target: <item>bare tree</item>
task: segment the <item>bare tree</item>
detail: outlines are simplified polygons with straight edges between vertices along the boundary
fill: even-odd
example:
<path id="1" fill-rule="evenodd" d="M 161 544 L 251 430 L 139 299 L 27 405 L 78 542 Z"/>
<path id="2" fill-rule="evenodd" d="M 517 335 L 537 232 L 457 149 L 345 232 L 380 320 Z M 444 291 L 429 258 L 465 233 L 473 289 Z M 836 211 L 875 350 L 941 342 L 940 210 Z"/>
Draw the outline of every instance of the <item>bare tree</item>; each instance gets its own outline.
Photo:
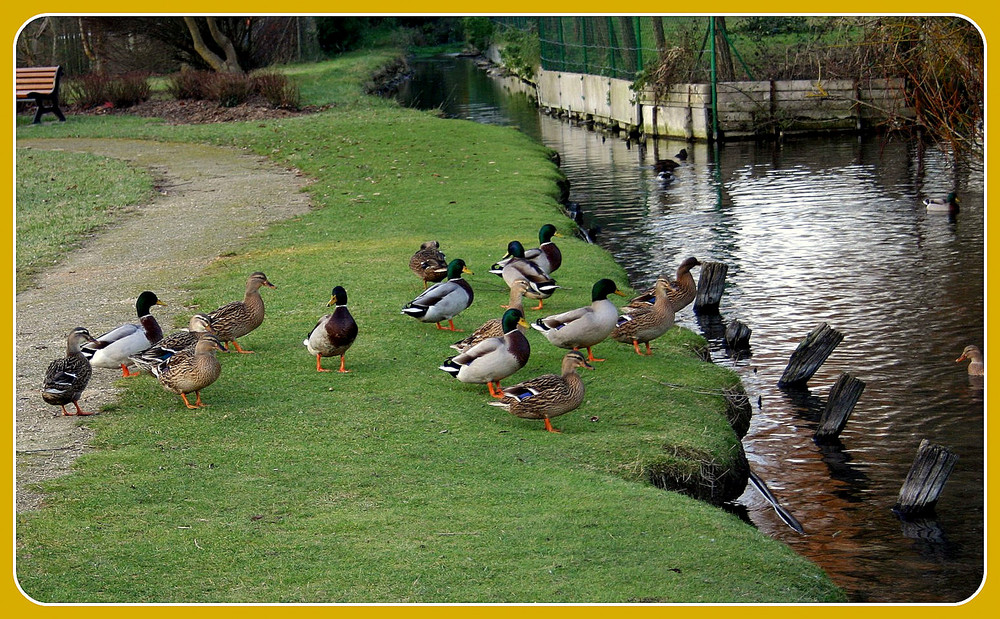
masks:
<path id="1" fill-rule="evenodd" d="M 206 62 L 216 71 L 222 73 L 239 73 L 243 72 L 239 62 L 236 50 L 231 39 L 220 30 L 215 17 L 208 17 L 204 18 L 213 41 L 223 52 L 225 56 L 223 57 L 213 51 L 204 41 L 198 21 L 192 17 L 183 17 L 193 41 L 194 49 L 202 59 Z"/>

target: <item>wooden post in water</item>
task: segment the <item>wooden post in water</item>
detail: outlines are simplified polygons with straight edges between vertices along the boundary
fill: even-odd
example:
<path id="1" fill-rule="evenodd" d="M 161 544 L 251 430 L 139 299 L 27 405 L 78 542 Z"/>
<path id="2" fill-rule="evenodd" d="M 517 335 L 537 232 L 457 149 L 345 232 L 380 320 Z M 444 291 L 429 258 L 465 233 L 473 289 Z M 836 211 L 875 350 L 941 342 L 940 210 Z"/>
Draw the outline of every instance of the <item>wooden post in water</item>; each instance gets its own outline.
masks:
<path id="1" fill-rule="evenodd" d="M 726 275 L 729 267 L 724 263 L 716 262 L 702 262 L 701 266 L 696 298 L 694 304 L 694 312 L 699 313 L 718 313 L 720 303 L 724 288 Z"/>
<path id="2" fill-rule="evenodd" d="M 922 439 L 914 461 L 901 488 L 896 505 L 892 508 L 895 513 L 904 518 L 923 514 L 932 511 L 949 476 L 959 457 L 940 445 L 932 444 L 926 439 Z"/>
<path id="3" fill-rule="evenodd" d="M 791 356 L 790 360 L 782 376 L 778 382 L 778 388 L 797 387 L 803 387 L 842 340 L 843 335 L 823 322 L 807 336 L 798 346 Z"/>
<path id="4" fill-rule="evenodd" d="M 738 319 L 734 319 L 727 326 L 725 333 L 725 340 L 728 347 L 733 350 L 744 350 L 749 349 L 749 342 L 752 332 L 752 330 Z"/>
<path id="5" fill-rule="evenodd" d="M 836 440 L 845 427 L 849 417 L 866 386 L 864 382 L 845 372 L 838 379 L 830 391 L 826 407 L 820 419 L 819 427 L 814 435 L 814 440 L 821 443 Z"/>

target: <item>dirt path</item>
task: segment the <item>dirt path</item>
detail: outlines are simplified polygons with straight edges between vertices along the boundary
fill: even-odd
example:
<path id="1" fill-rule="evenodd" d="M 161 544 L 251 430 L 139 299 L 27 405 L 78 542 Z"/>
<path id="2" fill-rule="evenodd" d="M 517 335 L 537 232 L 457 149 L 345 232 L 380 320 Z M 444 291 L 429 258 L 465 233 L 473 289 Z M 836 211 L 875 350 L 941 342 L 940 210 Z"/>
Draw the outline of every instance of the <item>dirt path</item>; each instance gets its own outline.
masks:
<path id="1" fill-rule="evenodd" d="M 90 153 L 120 159 L 151 169 L 163 193 L 117 226 L 102 233 L 71 254 L 64 263 L 38 276 L 37 286 L 16 296 L 16 512 L 38 508 L 42 500 L 30 485 L 67 473 L 73 461 L 86 450 L 91 433 L 78 417 L 53 417 L 58 409 L 42 402 L 39 389 L 48 363 L 64 354 L 66 334 L 75 326 L 86 326 L 95 336 L 135 317 L 134 300 L 142 290 L 152 290 L 169 305 L 155 314 L 168 331 L 174 315 L 191 315 L 178 301 L 187 298 L 186 287 L 217 256 L 238 250 L 246 237 L 275 222 L 309 210 L 305 180 L 260 158 L 229 149 L 206 146 L 122 140 L 18 140 L 18 148 L 56 149 Z M 97 368 L 80 402 L 87 410 L 96 410 L 116 397 L 115 386 L 121 372 Z"/>

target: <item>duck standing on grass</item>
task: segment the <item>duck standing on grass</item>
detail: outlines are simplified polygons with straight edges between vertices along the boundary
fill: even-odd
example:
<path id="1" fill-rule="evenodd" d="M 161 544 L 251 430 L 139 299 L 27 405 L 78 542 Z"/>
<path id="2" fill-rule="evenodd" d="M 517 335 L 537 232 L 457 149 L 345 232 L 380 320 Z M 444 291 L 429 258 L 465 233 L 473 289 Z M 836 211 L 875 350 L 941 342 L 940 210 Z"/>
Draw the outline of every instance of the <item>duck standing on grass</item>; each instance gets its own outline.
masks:
<path id="1" fill-rule="evenodd" d="M 665 275 L 658 278 L 668 281 L 667 291 L 668 299 L 673 307 L 675 314 L 693 301 L 697 294 L 697 285 L 690 271 L 693 267 L 702 264 L 694 257 L 689 257 L 680 264 L 676 272 L 676 278 L 670 282 Z M 655 285 L 642 294 L 630 300 L 622 310 L 627 313 L 637 307 L 642 307 L 646 305 L 652 305 L 655 301 Z"/>
<path id="2" fill-rule="evenodd" d="M 580 351 L 571 351 L 564 356 L 561 368 L 561 375 L 551 374 L 542 375 L 506 388 L 504 397 L 498 401 L 489 402 L 490 405 L 501 407 L 517 417 L 527 419 L 543 419 L 547 431 L 556 433 L 561 432 L 551 426 L 550 419 L 562 415 L 579 407 L 585 396 L 585 386 L 576 369 L 581 368 L 594 369 Z"/>
<path id="3" fill-rule="evenodd" d="M 639 343 L 644 343 L 646 348 L 645 355 L 651 355 L 650 342 L 666 333 L 674 324 L 674 311 L 667 295 L 667 281 L 661 277 L 657 282 L 655 288 L 655 304 L 634 308 L 631 312 L 620 315 L 616 326 L 610 336 L 613 340 L 624 343 L 632 343 L 637 354 L 643 354 L 639 348 Z"/>
<path id="4" fill-rule="evenodd" d="M 187 408 L 193 409 L 207 405 L 201 401 L 200 391 L 215 382 L 221 374 L 221 365 L 215 355 L 217 350 L 225 350 L 223 343 L 215 335 L 205 335 L 192 347 L 187 348 L 169 358 L 162 363 L 151 368 L 152 373 L 166 390 L 181 396 Z M 185 396 L 193 392 L 196 394 L 196 402 L 192 405 Z"/>
<path id="5" fill-rule="evenodd" d="M 46 403 L 61 407 L 63 416 L 84 416 L 94 414 L 82 410 L 77 402 L 86 387 L 92 374 L 91 363 L 81 351 L 82 345 L 87 342 L 94 343 L 95 341 L 86 328 L 76 327 L 67 338 L 66 356 L 51 362 L 47 368 L 42 387 L 42 398 Z M 72 402 L 76 409 L 75 413 L 67 412 L 65 405 Z"/>
<path id="6" fill-rule="evenodd" d="M 461 352 L 490 337 L 503 337 L 502 317 L 488 320 L 471 334 L 465 338 L 451 345 L 450 347 Z M 517 280 L 511 287 L 508 305 L 502 306 L 506 309 L 517 309 L 523 313 L 523 297 L 529 286 L 527 280 Z"/>
<path id="7" fill-rule="evenodd" d="M 345 367 L 345 354 L 354 342 L 358 334 L 358 327 L 356 322 L 347 307 L 347 294 L 345 289 L 338 285 L 332 289 L 331 298 L 326 306 L 335 306 L 333 313 L 325 315 L 320 319 L 303 343 L 307 348 L 308 352 L 316 356 L 316 372 L 329 372 L 333 370 L 321 368 L 321 357 L 340 356 L 340 367 L 338 371 L 342 373 L 350 372 Z"/>
<path id="8" fill-rule="evenodd" d="M 139 323 L 128 323 L 102 335 L 83 346 L 82 351 L 93 367 L 112 368 L 121 368 L 123 377 L 137 376 L 140 372 L 131 373 L 127 368 L 131 361 L 129 357 L 147 349 L 161 340 L 163 336 L 162 328 L 150 313 L 152 305 L 166 306 L 164 302 L 160 301 L 152 291 L 143 291 L 136 300 L 136 310 Z"/>
<path id="9" fill-rule="evenodd" d="M 273 289 L 277 288 L 267 278 L 263 272 L 253 272 L 247 280 L 244 299 L 226 304 L 208 314 L 214 333 L 224 346 L 223 350 L 228 350 L 224 344 L 231 341 L 237 352 L 246 354 L 255 352 L 241 348 L 236 339 L 246 335 L 261 325 L 265 316 L 265 309 L 263 299 L 260 294 L 259 290 L 263 285 Z"/>
<path id="10" fill-rule="evenodd" d="M 504 333 L 502 337 L 489 338 L 453 357 L 447 359 L 439 368 L 465 383 L 487 384 L 491 396 L 499 398 L 505 394 L 500 386 L 500 381 L 515 373 L 527 363 L 530 353 L 530 345 L 525 335 L 518 327 L 527 327 L 522 312 L 516 309 L 507 309 L 503 315 L 502 322 Z"/>
<path id="11" fill-rule="evenodd" d="M 974 376 L 983 376 L 985 373 L 985 367 L 984 356 L 978 347 L 974 345 L 967 345 L 964 349 L 960 357 L 956 359 L 956 363 L 968 360 L 970 361 L 967 370 L 969 375 Z"/>
<path id="12" fill-rule="evenodd" d="M 466 266 L 465 261 L 456 258 L 449 263 L 446 280 L 433 285 L 402 308 L 401 313 L 413 317 L 422 322 L 429 323 L 434 322 L 439 330 L 456 331 L 452 319 L 462 311 L 468 308 L 472 303 L 474 296 L 472 288 L 462 277 L 463 273 L 474 274 Z M 445 320 L 449 321 L 449 328 L 442 327 L 440 323 Z"/>
<path id="13" fill-rule="evenodd" d="M 619 314 L 618 309 L 607 297 L 611 294 L 624 295 L 611 279 L 601 279 L 592 287 L 592 301 L 590 305 L 536 320 L 531 326 L 542 333 L 550 343 L 561 348 L 577 350 L 586 347 L 588 361 L 604 361 L 594 358 L 591 347 L 607 339 L 617 324 Z"/>
<path id="14" fill-rule="evenodd" d="M 528 249 L 524 251 L 524 258 L 534 263 L 547 274 L 550 275 L 560 267 L 562 262 L 562 254 L 557 245 L 552 241 L 552 237 L 561 237 L 554 225 L 545 223 L 539 230 L 539 244 L 537 248 Z M 502 267 L 513 258 L 509 255 L 494 265 Z"/>
<path id="15" fill-rule="evenodd" d="M 422 243 L 420 249 L 414 253 L 409 262 L 409 267 L 423 282 L 425 290 L 429 283 L 435 283 L 443 281 L 447 275 L 448 265 L 444 254 L 440 251 L 438 241 L 434 240 Z"/>
<path id="16" fill-rule="evenodd" d="M 558 287 L 553 279 L 535 263 L 526 259 L 523 245 L 517 240 L 509 242 L 507 255 L 499 262 L 493 265 L 490 272 L 501 276 L 508 286 L 512 287 L 514 282 L 519 279 L 523 279 L 529 282 L 530 286 L 525 296 L 538 300 L 538 305 L 532 309 L 538 310 L 543 308 L 543 300 L 550 297 Z"/>
<path id="17" fill-rule="evenodd" d="M 176 331 L 166 336 L 153 346 L 128 358 L 142 371 L 151 372 L 151 367 L 160 364 L 171 356 L 190 346 L 194 345 L 206 333 L 213 333 L 208 315 L 200 313 L 194 315 L 190 318 L 188 328 Z"/>

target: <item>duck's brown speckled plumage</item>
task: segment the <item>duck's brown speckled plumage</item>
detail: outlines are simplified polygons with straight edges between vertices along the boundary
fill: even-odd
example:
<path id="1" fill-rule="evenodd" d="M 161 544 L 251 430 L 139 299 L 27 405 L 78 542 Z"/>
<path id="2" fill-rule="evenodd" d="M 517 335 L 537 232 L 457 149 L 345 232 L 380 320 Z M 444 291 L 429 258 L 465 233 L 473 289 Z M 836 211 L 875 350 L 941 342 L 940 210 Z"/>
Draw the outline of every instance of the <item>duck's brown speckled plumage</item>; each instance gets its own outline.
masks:
<path id="1" fill-rule="evenodd" d="M 576 370 L 580 367 L 594 369 L 580 351 L 571 351 L 564 356 L 561 368 L 561 374 L 547 374 L 504 388 L 504 398 L 489 404 L 501 407 L 517 417 L 527 419 L 544 419 L 546 430 L 553 432 L 560 432 L 552 427 L 549 420 L 578 408 L 583 401 L 585 393 L 584 383 Z"/>
<path id="2" fill-rule="evenodd" d="M 626 343 L 632 343 L 637 354 L 642 354 L 639 349 L 639 344 L 643 343 L 646 347 L 646 355 L 650 355 L 651 351 L 649 342 L 663 335 L 673 326 L 675 313 L 672 306 L 667 297 L 667 283 L 660 278 L 655 287 L 655 300 L 653 304 L 635 308 L 631 312 L 621 315 L 617 324 L 610 337 L 616 341 Z"/>
<path id="3" fill-rule="evenodd" d="M 128 358 L 141 370 L 151 373 L 151 367 L 160 364 L 171 356 L 197 343 L 205 333 L 213 333 L 208 314 L 199 313 L 192 316 L 189 320 L 188 329 L 183 329 L 170 333 L 154 345 L 136 355 L 132 355 Z"/>
<path id="4" fill-rule="evenodd" d="M 151 368 L 152 372 L 166 390 L 181 396 L 187 408 L 191 409 L 205 406 L 201 400 L 200 391 L 215 382 L 221 374 L 221 365 L 215 355 L 216 351 L 224 349 L 223 343 L 215 336 L 206 334 L 193 347 L 187 348 L 172 356 L 161 364 Z M 192 405 L 185 396 L 192 392 L 196 394 L 196 402 Z"/>
<path id="5" fill-rule="evenodd" d="M 77 327 L 68 335 L 67 342 L 66 356 L 51 362 L 47 369 L 42 385 L 42 398 L 46 403 L 61 407 L 62 415 L 66 416 L 79 415 L 83 416 L 92 414 L 81 409 L 78 402 L 92 375 L 92 369 L 89 361 L 80 349 L 85 342 L 94 342 L 93 338 L 85 328 Z M 67 411 L 65 405 L 70 403 L 75 406 L 76 411 L 72 413 Z"/>
<path id="6" fill-rule="evenodd" d="M 264 319 L 265 313 L 264 303 L 259 291 L 262 286 L 276 288 L 262 272 L 254 272 L 247 280 L 244 299 L 240 301 L 232 302 L 221 307 L 208 314 L 214 333 L 222 343 L 232 342 L 237 351 L 243 353 L 254 352 L 240 348 L 236 340 L 252 331 L 261 325 Z"/>
<path id="7" fill-rule="evenodd" d="M 425 289 L 431 283 L 435 283 L 443 281 L 447 275 L 448 263 L 445 256 L 440 250 L 439 241 L 433 240 L 422 243 L 420 249 L 414 253 L 409 262 L 409 268 L 423 281 Z"/>
<path id="8" fill-rule="evenodd" d="M 967 371 L 970 376 L 983 376 L 985 373 L 985 365 L 983 353 L 976 345 L 967 345 L 964 349 L 960 357 L 956 359 L 956 363 L 968 360 L 970 361 Z"/>
<path id="9" fill-rule="evenodd" d="M 490 337 L 503 337 L 502 318 L 494 318 L 486 322 L 467 337 L 451 345 L 452 348 L 461 352 Z M 523 313 L 523 298 L 529 286 L 528 282 L 522 279 L 514 282 L 510 289 L 509 301 L 504 309 L 517 309 Z M 519 325 L 518 329 L 526 330 Z"/>
<path id="10" fill-rule="evenodd" d="M 690 271 L 693 267 L 701 264 L 695 257 L 689 257 L 680 264 L 676 272 L 676 279 L 670 280 L 666 275 L 659 278 L 667 282 L 667 295 L 675 313 L 679 311 L 694 301 L 697 294 L 697 285 Z M 622 311 L 627 313 L 638 307 L 642 307 L 646 305 L 652 305 L 655 299 L 655 283 L 654 286 L 630 300 Z"/>

